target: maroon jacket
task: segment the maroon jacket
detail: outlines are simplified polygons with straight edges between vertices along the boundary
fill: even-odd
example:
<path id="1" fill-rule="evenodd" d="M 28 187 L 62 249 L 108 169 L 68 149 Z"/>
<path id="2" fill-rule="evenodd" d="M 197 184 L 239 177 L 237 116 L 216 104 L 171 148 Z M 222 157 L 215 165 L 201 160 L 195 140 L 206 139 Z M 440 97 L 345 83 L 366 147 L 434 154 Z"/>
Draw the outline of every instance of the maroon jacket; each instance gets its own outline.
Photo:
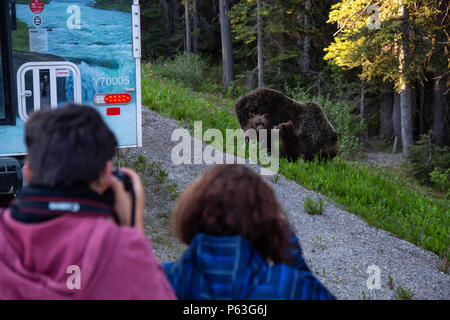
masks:
<path id="1" fill-rule="evenodd" d="M 111 220 L 101 215 L 89 215 L 65 214 L 47 221 L 36 223 L 19 222 L 12 217 L 10 209 L 0 210 L 0 299 L 177 299 L 164 273 L 162 266 L 153 253 L 150 240 L 143 235 L 141 230 L 129 227 L 121 227 Z"/>

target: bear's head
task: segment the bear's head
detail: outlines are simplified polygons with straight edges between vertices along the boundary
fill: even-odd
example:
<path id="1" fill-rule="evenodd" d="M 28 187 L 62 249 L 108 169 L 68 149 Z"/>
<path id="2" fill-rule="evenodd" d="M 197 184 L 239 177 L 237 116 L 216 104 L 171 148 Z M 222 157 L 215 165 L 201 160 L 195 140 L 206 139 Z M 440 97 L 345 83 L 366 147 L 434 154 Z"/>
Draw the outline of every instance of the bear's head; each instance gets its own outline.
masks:
<path id="1" fill-rule="evenodd" d="M 244 136 L 245 142 L 249 142 L 251 140 L 257 140 L 259 135 L 259 130 L 263 129 L 267 129 L 270 130 L 271 124 L 270 126 L 270 121 L 268 115 L 269 114 L 260 115 L 262 114 L 257 114 L 249 113 L 249 118 L 247 122 L 247 124 L 244 129 Z"/>
<path id="2" fill-rule="evenodd" d="M 279 130 L 280 136 L 280 137 L 285 138 L 292 136 L 298 136 L 295 134 L 294 125 L 294 124 L 292 120 L 289 120 L 289 121 L 282 123 L 274 127 Z"/>
<path id="3" fill-rule="evenodd" d="M 247 128 L 252 128 L 256 130 L 257 131 L 261 129 L 270 129 L 270 122 L 269 115 L 267 114 L 257 114 L 249 113 L 249 118 L 247 124 Z"/>

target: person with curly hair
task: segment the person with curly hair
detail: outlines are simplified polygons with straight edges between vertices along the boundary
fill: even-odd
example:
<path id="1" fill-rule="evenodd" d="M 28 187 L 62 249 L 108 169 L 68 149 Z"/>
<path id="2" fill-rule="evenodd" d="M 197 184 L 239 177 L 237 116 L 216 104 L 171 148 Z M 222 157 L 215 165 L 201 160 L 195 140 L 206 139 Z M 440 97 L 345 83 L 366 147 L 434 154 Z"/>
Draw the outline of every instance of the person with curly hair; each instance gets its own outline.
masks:
<path id="1" fill-rule="evenodd" d="M 218 165 L 208 170 L 180 196 L 172 213 L 172 219 L 178 239 L 189 246 L 179 261 L 163 263 L 165 272 L 179 299 L 235 299 L 239 300 L 252 299 L 334 299 L 333 295 L 312 275 L 303 258 L 298 239 L 290 227 L 286 217 L 271 188 L 260 175 L 244 165 Z"/>

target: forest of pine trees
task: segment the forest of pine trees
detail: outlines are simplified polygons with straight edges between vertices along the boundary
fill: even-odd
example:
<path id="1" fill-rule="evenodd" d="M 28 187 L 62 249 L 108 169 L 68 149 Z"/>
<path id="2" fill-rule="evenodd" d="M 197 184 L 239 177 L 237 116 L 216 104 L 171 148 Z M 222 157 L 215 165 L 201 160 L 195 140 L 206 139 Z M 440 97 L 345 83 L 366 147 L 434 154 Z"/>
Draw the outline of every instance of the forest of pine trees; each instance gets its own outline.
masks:
<path id="1" fill-rule="evenodd" d="M 442 0 L 341 0 L 148 0 L 141 1 L 144 59 L 151 61 L 163 60 L 183 52 L 200 56 L 207 59 L 213 65 L 220 66 L 223 87 L 238 86 L 245 91 L 264 86 L 285 92 L 289 89 L 299 88 L 309 94 L 326 97 L 335 101 L 345 101 L 354 108 L 351 112 L 360 118 L 360 139 L 364 144 L 375 138 L 389 145 L 401 146 L 404 155 L 409 155 L 412 144 L 431 130 L 435 142 L 440 145 L 450 144 L 448 95 L 450 79 L 449 70 L 449 3 Z"/>

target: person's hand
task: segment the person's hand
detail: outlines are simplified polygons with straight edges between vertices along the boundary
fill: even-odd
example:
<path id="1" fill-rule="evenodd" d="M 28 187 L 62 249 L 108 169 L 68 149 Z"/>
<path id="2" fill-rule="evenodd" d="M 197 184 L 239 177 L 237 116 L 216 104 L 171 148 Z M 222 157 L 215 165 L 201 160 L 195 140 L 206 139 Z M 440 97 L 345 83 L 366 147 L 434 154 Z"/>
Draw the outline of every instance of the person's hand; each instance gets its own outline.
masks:
<path id="1" fill-rule="evenodd" d="M 126 191 L 122 182 L 112 174 L 111 181 L 111 188 L 114 193 L 115 200 L 114 209 L 118 216 L 120 226 L 131 226 L 131 215 L 132 199 L 130 194 Z M 145 203 L 145 191 L 141 180 L 138 174 L 134 170 L 123 167 L 119 170 L 131 178 L 131 181 L 135 195 L 135 227 L 144 230 L 144 223 L 143 223 Z"/>

